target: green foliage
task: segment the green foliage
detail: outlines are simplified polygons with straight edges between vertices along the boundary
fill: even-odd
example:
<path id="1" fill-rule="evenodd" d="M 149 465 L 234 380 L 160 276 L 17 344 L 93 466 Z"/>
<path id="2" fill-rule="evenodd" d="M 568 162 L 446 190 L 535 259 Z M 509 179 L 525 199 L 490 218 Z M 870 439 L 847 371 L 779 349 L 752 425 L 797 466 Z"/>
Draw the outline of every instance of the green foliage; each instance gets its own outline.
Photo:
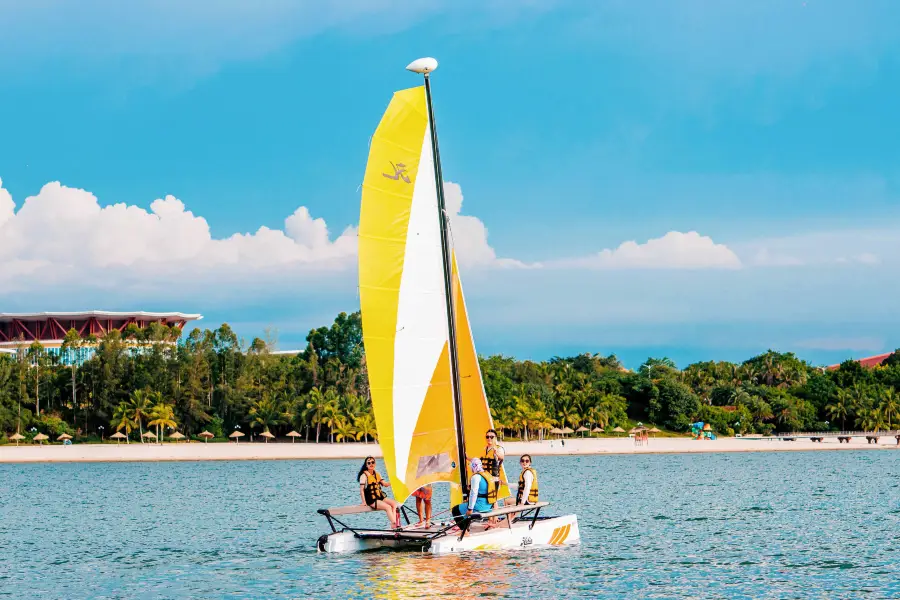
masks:
<path id="1" fill-rule="evenodd" d="M 35 344 L 24 346 L 17 355 L 0 355 L 0 431 L 10 434 L 35 428 L 55 437 L 65 431 L 81 440 L 94 438 L 102 425 L 107 436 L 117 430 L 128 434 L 133 443 L 149 427 L 168 433 L 173 427 L 190 436 L 207 429 L 221 440 L 239 425 L 244 432 L 268 430 L 280 437 L 295 428 L 306 441 L 374 441 L 378 438 L 371 404 L 359 313 L 340 313 L 331 325 L 309 331 L 307 351 L 295 356 L 274 355 L 272 334 L 245 344 L 226 323 L 214 330 L 194 330 L 182 338 L 180 330 L 155 324 L 145 329 L 130 327 L 123 332 L 113 331 L 101 339 L 80 339 L 74 329 L 66 334 L 62 350 L 65 361 Z M 897 428 L 900 416 L 900 356 L 896 352 L 881 366 L 869 370 L 850 360 L 831 372 L 811 367 L 792 354 L 767 351 L 740 364 L 710 361 L 692 364 L 681 370 L 669 358 L 648 358 L 635 373 L 624 369 L 616 357 L 589 353 L 535 362 L 499 355 L 480 358 L 484 385 L 497 428 L 505 435 L 538 440 L 554 427 L 629 428 L 639 421 L 685 434 L 696 420 L 706 421 L 721 435 L 809 429 Z"/>

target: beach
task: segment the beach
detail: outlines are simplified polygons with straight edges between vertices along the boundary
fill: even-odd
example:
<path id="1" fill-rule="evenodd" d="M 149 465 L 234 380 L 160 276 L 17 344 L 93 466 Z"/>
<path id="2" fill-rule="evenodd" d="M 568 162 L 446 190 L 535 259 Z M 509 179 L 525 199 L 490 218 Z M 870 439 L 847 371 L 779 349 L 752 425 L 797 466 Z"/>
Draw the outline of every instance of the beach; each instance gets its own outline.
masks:
<path id="1" fill-rule="evenodd" d="M 0 463 L 174 461 L 338 459 L 360 459 L 371 455 L 379 458 L 383 455 L 378 444 L 350 443 L 299 443 L 283 442 L 261 443 L 173 443 L 157 444 L 133 442 L 129 444 L 22 445 L 17 447 L 11 443 L 0 447 Z M 688 438 L 650 438 L 646 445 L 637 446 L 632 438 L 566 438 L 564 446 L 561 440 L 520 442 L 504 442 L 507 453 L 516 456 L 526 453 L 534 455 L 670 454 L 683 453 L 802 451 L 874 450 L 900 450 L 893 435 L 883 435 L 877 444 L 867 443 L 865 437 L 853 437 L 850 443 L 840 443 L 835 439 L 826 438 L 822 443 L 800 439 L 790 441 L 774 438 L 720 438 L 716 440 L 696 440 Z"/>

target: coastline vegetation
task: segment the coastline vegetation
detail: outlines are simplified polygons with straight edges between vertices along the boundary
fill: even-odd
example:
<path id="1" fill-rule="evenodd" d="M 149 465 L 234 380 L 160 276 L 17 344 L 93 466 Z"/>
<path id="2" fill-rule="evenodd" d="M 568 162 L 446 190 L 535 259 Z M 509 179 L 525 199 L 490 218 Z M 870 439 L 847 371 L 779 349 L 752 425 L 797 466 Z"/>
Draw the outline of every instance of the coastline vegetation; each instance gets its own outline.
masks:
<path id="1" fill-rule="evenodd" d="M 370 400 L 359 312 L 339 315 L 331 326 L 309 331 L 306 350 L 295 355 L 273 353 L 274 342 L 257 338 L 244 345 L 226 323 L 214 330 L 194 330 L 183 338 L 179 329 L 154 324 L 142 330 L 133 325 L 123 332 L 113 331 L 101 339 L 81 339 L 71 330 L 58 353 L 50 353 L 39 344 L 23 345 L 16 354 L 0 355 L 0 434 L 0 444 L 17 431 L 29 439 L 41 432 L 55 439 L 65 432 L 79 441 L 95 441 L 121 431 L 128 443 L 145 440 L 148 430 L 160 437 L 178 431 L 194 439 L 204 430 L 221 439 L 236 429 L 248 434 L 268 431 L 280 436 L 294 429 L 308 442 L 376 441 L 377 433 Z M 527 440 L 545 437 L 553 427 L 601 429 L 608 435 L 617 426 L 627 428 L 637 421 L 655 424 L 666 431 L 686 433 L 694 421 L 708 422 L 719 435 L 859 429 L 872 431 L 896 428 L 900 419 L 900 352 L 895 352 L 880 366 L 870 370 L 849 359 L 830 372 L 808 364 L 792 354 L 770 351 L 740 363 L 699 362 L 679 370 L 669 358 L 650 358 L 636 371 L 625 370 L 616 357 L 589 353 L 534 363 L 499 355 L 481 358 L 485 388 L 497 426 L 507 436 Z"/>

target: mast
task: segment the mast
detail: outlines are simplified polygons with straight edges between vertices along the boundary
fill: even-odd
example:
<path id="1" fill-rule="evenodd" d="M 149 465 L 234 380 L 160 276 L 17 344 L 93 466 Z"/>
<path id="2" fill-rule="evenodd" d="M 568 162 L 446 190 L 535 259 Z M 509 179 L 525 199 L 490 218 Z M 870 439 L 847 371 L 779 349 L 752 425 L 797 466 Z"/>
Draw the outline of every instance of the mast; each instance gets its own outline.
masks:
<path id="1" fill-rule="evenodd" d="M 446 214 L 442 173 L 437 134 L 434 115 L 429 74 L 437 68 L 437 61 L 431 58 L 422 58 L 407 66 L 408 70 L 422 74 L 424 78 L 431 141 L 438 208 L 445 294 L 448 325 L 448 340 L 452 391 L 453 395 L 460 478 L 460 482 L 464 497 L 469 493 L 466 475 L 466 456 L 459 374 L 455 311 L 453 299 L 451 255 L 450 256 L 448 219 Z"/>

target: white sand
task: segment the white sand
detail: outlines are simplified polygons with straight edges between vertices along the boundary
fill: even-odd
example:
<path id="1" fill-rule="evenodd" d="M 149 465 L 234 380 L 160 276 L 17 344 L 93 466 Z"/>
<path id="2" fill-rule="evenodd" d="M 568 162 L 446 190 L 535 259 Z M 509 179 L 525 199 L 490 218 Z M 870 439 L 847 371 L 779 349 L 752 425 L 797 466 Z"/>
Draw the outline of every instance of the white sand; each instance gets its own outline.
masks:
<path id="1" fill-rule="evenodd" d="M 282 442 L 264 443 L 187 443 L 143 444 L 134 442 L 130 444 L 84 444 L 41 446 L 8 444 L 0 447 L 0 462 L 103 462 L 150 461 L 249 460 L 362 458 L 369 455 L 381 458 L 381 451 L 377 444 L 348 443 L 323 444 Z M 714 441 L 701 441 L 685 438 L 651 438 L 646 446 L 636 446 L 631 438 L 607 438 L 567 439 L 564 447 L 559 440 L 538 442 L 504 442 L 508 454 L 559 455 L 676 453 L 835 450 L 875 450 L 900 449 L 893 436 L 883 435 L 877 444 L 868 444 L 864 438 L 854 438 L 850 444 L 838 443 L 836 439 L 826 439 L 822 444 L 800 439 L 792 442 L 775 439 L 721 438 Z"/>

